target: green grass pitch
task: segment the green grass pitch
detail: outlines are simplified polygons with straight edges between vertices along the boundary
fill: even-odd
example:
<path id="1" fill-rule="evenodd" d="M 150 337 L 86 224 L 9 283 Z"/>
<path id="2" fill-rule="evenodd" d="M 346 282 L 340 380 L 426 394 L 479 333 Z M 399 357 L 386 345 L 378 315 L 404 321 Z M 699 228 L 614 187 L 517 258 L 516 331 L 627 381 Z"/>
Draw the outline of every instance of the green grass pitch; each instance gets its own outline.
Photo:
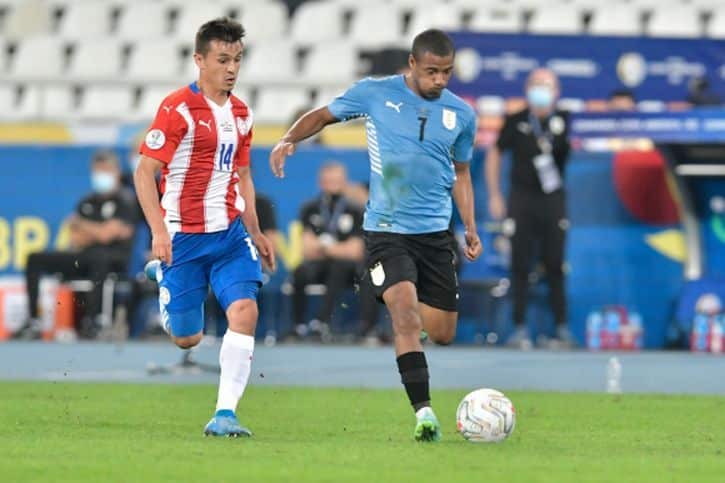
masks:
<path id="1" fill-rule="evenodd" d="M 250 387 L 240 405 L 240 419 L 256 433 L 252 439 L 203 438 L 202 430 L 213 410 L 217 389 L 207 385 L 165 385 L 71 384 L 49 383 L 0 383 L 0 482 L 68 481 L 89 482 L 305 482 L 488 482 L 725 482 L 725 398 L 713 397 L 506 392 L 517 408 L 517 427 L 511 438 L 498 446 L 467 443 L 455 431 L 455 408 L 466 391 L 433 391 L 434 406 L 445 430 L 441 444 L 417 444 L 412 439 L 414 418 L 402 390 L 374 390 Z"/>

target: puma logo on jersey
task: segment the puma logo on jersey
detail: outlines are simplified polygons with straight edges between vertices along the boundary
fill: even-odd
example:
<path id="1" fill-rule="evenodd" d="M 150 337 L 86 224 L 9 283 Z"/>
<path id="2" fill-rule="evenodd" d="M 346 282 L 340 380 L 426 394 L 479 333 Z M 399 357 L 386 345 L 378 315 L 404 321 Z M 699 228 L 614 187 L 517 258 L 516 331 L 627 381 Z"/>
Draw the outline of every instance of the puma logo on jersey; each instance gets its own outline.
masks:
<path id="1" fill-rule="evenodd" d="M 166 111 L 167 114 L 169 114 L 171 109 L 172 109 L 172 106 L 168 105 L 166 106 L 162 106 L 162 109 Z"/>
<path id="2" fill-rule="evenodd" d="M 385 106 L 388 107 L 395 109 L 399 114 L 400 112 L 400 108 L 403 104 L 403 102 L 396 104 L 390 101 L 386 101 Z"/>
<path id="3" fill-rule="evenodd" d="M 211 121 L 208 121 L 198 120 L 198 124 L 204 126 L 211 132 Z"/>

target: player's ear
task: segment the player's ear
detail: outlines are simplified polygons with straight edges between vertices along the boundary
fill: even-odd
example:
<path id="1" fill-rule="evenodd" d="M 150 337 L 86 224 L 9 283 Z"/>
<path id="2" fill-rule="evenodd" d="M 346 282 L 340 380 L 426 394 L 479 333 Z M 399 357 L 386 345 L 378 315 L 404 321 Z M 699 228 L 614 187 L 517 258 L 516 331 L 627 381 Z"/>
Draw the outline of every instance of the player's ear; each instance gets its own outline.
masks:
<path id="1" fill-rule="evenodd" d="M 200 69 L 204 68 L 204 58 L 202 55 L 198 53 L 194 53 L 193 56 L 196 66 Z"/>
<path id="2" fill-rule="evenodd" d="M 411 70 L 414 70 L 416 65 L 416 60 L 413 54 L 411 53 L 410 55 L 409 53 L 408 64 Z"/>

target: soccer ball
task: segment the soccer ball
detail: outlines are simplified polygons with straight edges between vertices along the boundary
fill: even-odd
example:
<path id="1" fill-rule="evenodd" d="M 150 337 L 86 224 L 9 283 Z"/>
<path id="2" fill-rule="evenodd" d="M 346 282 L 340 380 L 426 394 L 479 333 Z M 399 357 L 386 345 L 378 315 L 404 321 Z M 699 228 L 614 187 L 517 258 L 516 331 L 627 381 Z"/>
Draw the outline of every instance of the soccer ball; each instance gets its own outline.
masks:
<path id="1" fill-rule="evenodd" d="M 457 413 L 457 429 L 466 440 L 473 442 L 500 442 L 506 439 L 513 432 L 515 425 L 515 408 L 509 399 L 501 392 L 491 389 L 478 389 L 466 395 L 458 406 Z"/>

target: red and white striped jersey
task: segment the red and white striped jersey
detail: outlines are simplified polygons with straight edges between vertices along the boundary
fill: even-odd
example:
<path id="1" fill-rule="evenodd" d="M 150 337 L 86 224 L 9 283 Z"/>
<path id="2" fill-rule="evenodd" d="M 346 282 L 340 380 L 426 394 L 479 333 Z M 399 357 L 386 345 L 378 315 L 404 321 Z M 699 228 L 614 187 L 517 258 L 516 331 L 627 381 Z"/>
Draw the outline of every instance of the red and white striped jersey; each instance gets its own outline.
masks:
<path id="1" fill-rule="evenodd" d="M 162 196 L 161 204 L 165 223 L 170 234 L 177 232 L 192 233 L 218 232 L 225 229 L 244 211 L 244 202 L 238 191 L 237 185 L 238 179 L 237 168 L 249 165 L 249 154 L 252 136 L 253 118 L 251 108 L 232 94 L 223 107 L 204 97 L 195 82 L 166 96 L 162 103 L 140 149 L 140 153 L 164 163 L 160 185 Z"/>

